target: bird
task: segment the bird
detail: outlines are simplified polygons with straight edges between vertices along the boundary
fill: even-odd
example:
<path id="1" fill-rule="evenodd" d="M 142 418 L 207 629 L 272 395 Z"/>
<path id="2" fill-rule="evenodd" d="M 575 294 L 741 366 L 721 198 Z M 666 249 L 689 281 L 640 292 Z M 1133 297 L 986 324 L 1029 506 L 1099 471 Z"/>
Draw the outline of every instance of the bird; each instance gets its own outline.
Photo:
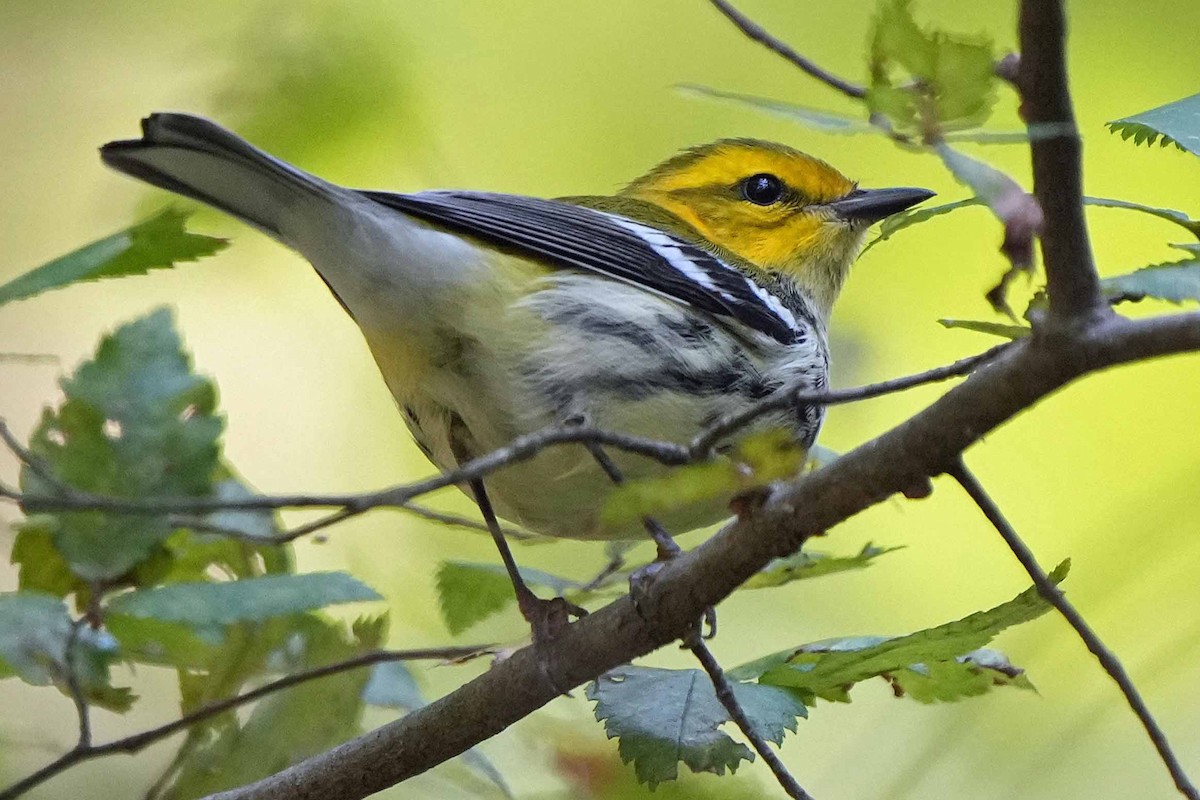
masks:
<path id="1" fill-rule="evenodd" d="M 280 160 L 206 118 L 182 113 L 154 113 L 143 120 L 141 138 L 107 143 L 100 150 L 103 163 L 135 179 L 214 207 L 267 234 L 307 259 L 361 332 L 417 446 L 442 472 L 505 446 L 522 435 L 556 426 L 583 425 L 682 444 L 727 415 L 784 392 L 825 390 L 829 384 L 829 315 L 870 225 L 932 197 L 919 187 L 864 189 L 824 161 L 782 144 L 744 138 L 719 140 L 676 153 L 614 194 L 544 199 L 482 191 L 442 190 L 401 193 L 345 188 Z M 548 615 L 565 613 L 526 588 L 499 530 L 497 516 L 549 537 L 615 540 L 643 535 L 638 522 L 611 523 L 601 510 L 613 489 L 613 471 L 630 481 L 661 475 L 665 467 L 646 458 L 576 445 L 549 448 L 463 487 L 476 502 L 501 550 L 523 614 L 546 637 Z M 738 435 L 780 427 L 803 449 L 815 443 L 824 409 L 815 405 L 769 414 Z M 727 513 L 727 497 L 668 512 L 658 528 L 679 533 L 714 523 Z"/>

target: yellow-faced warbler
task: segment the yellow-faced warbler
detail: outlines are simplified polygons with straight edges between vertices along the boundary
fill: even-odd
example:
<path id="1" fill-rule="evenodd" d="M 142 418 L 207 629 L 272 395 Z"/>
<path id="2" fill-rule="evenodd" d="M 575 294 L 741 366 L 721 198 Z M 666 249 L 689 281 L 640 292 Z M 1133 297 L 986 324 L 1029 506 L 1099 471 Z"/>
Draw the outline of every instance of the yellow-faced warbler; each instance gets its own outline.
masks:
<path id="1" fill-rule="evenodd" d="M 104 162 L 124 173 L 223 210 L 305 255 L 359 327 L 420 449 L 443 471 L 546 426 L 574 423 L 683 443 L 722 416 L 785 390 L 826 388 L 829 362 L 826 331 L 830 310 L 870 224 L 931 197 L 923 188 L 863 189 L 821 160 L 778 144 L 736 138 L 694 148 L 664 162 L 613 196 L 581 196 L 553 200 L 458 190 L 403 194 L 343 189 L 276 159 L 208 120 L 189 115 L 156 113 L 144 121 L 142 139 L 109 143 L 101 151 Z M 606 527 L 599 512 L 613 484 L 585 447 L 555 447 L 488 475 L 475 494 L 486 517 L 489 497 L 499 515 L 541 534 L 576 538 L 631 538 L 641 527 Z M 785 426 L 804 447 L 813 444 L 824 413 L 818 406 L 760 419 L 759 428 Z M 713 522 L 725 511 L 722 501 L 674 514 L 661 521 L 675 533 Z M 662 468 L 644 457 L 612 455 L 629 479 L 658 474 Z"/>

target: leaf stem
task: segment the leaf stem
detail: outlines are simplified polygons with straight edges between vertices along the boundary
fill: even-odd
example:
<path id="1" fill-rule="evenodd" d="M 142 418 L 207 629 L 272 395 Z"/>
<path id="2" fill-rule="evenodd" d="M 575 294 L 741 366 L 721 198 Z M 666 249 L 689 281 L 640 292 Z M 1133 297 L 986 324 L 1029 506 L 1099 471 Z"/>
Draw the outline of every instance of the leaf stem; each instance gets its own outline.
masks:
<path id="1" fill-rule="evenodd" d="M 763 28 L 740 12 L 726 0 L 710 0 L 711 4 L 736 26 L 746 37 L 764 46 L 779 55 L 810 76 L 853 99 L 862 99 L 866 97 L 867 91 L 865 87 L 852 83 L 829 72 L 795 50 L 787 44 L 769 33 Z"/>

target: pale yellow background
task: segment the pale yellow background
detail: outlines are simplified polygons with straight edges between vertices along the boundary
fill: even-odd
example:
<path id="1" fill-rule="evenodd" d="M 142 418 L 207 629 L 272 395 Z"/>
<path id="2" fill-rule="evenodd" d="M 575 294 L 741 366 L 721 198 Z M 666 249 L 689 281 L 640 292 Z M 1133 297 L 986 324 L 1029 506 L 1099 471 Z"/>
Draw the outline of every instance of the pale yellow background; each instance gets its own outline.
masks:
<path id="1" fill-rule="evenodd" d="M 967 196 L 930 156 L 907 156 L 880 139 L 829 136 L 735 106 L 682 97 L 671 85 L 689 81 L 846 111 L 852 106 L 741 37 L 701 0 L 270 2 L 0 2 L 0 282 L 126 224 L 168 202 L 101 167 L 94 149 L 108 139 L 132 136 L 147 111 L 174 109 L 210 114 L 306 168 L 348 184 L 410 190 L 450 185 L 542 195 L 608 192 L 680 147 L 732 134 L 779 139 L 826 158 L 867 186 L 926 185 L 948 200 Z M 1011 423 L 967 456 L 1047 566 L 1068 555 L 1075 560 L 1068 593 L 1125 661 L 1194 774 L 1200 774 L 1200 538 L 1197 524 L 1200 358 L 1187 356 L 1092 377 Z M 356 331 L 306 264 L 261 236 L 214 214 L 203 214 L 194 227 L 235 237 L 235 247 L 216 258 L 155 276 L 70 289 L 0 309 L 0 351 L 56 354 L 70 370 L 105 330 L 164 303 L 173 306 L 199 368 L 219 379 L 231 461 L 262 491 L 365 490 L 431 473 L 412 445 Z M 1052 616 L 998 640 L 1039 686 L 1040 695 L 1009 690 L 950 707 L 895 701 L 881 681 L 855 690 L 853 706 L 818 706 L 783 749 L 787 763 L 818 798 L 1170 798 L 1170 782 L 1116 691 L 1062 622 Z M 835 635 L 908 632 L 996 604 L 1026 586 L 1020 568 L 954 485 L 942 479 L 928 501 L 886 503 L 831 532 L 817 547 L 847 554 L 867 541 L 908 547 L 865 572 L 737 596 L 722 606 L 717 653 L 730 665 L 784 646 Z M 1200 213 L 1200 160 L 1179 151 L 1137 148 L 1106 133 L 1101 123 L 1200 91 L 1199 7 L 1191 0 L 1073 2 L 1072 70 L 1086 150 L 1087 191 Z M 988 318 L 982 294 L 1002 269 L 998 226 L 974 208 L 914 230 L 871 252 L 856 268 L 835 317 L 836 386 L 887 378 L 946 362 L 993 344 L 988 336 L 939 328 L 937 317 Z M 298 546 L 302 568 L 348 568 L 389 597 L 394 647 L 448 642 L 436 609 L 432 574 L 443 557 L 494 560 L 489 542 L 468 533 L 442 531 L 396 514 L 377 513 L 335 530 L 327 543 Z M 564 699 L 484 746 L 522 797 L 566 797 L 552 767 L 554 747 L 613 754 L 582 698 Z M 743 0 L 745 10 L 834 71 L 861 78 L 870 1 Z M 21 775 L 69 746 L 74 729 L 69 700 L 10 681 L 0 682 L 0 777 Z M 1185 235 L 1163 221 L 1100 209 L 1089 214 L 1101 269 L 1111 274 L 1176 257 L 1164 245 Z M 162 744 L 137 758 L 118 757 L 84 766 L 29 795 L 34 798 L 136 798 L 172 751 Z M 831 411 L 822 443 L 846 450 L 917 410 L 944 390 L 934 387 Z M 44 404 L 55 400 L 58 367 L 0 362 L 0 413 L 24 436 Z M 1014 45 L 1014 2 L 926 2 L 920 16 Z M 170 675 L 143 668 L 134 678 L 151 697 L 125 718 L 96 714 L 101 739 L 167 720 L 175 709 Z M 517 550 L 524 564 L 585 575 L 603 561 L 594 545 L 568 543 Z M 1027 182 L 1027 152 L 1011 146 L 972 150 Z M 391 791 L 404 798 L 468 796 L 434 775 Z M 464 635 L 463 642 L 518 637 L 522 626 L 512 612 Z M 474 670 L 419 670 L 432 694 L 447 690 Z M 1015 100 L 1003 90 L 993 127 L 1016 127 Z M 770 797 L 779 793 L 758 765 L 745 769 Z M 0 566 L 0 589 L 13 589 L 16 577 Z M 16 465 L 3 457 L 0 478 L 12 482 Z M 673 650 L 653 663 L 687 665 Z M 445 506 L 470 510 L 449 494 Z"/>

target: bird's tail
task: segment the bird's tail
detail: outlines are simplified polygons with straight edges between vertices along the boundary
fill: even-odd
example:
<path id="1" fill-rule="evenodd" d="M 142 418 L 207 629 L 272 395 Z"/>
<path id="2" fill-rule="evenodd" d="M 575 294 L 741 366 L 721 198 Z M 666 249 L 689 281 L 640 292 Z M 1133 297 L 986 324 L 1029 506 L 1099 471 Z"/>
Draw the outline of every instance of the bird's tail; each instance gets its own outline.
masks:
<path id="1" fill-rule="evenodd" d="M 319 205 L 335 202 L 352 193 L 318 178 L 265 153 L 231 132 L 203 118 L 178 113 L 156 113 L 142 120 L 142 139 L 110 142 L 100 148 L 102 160 L 114 169 L 156 186 L 208 204 L 237 217 L 278 239 L 288 242 L 290 223 L 315 203 Z"/>

